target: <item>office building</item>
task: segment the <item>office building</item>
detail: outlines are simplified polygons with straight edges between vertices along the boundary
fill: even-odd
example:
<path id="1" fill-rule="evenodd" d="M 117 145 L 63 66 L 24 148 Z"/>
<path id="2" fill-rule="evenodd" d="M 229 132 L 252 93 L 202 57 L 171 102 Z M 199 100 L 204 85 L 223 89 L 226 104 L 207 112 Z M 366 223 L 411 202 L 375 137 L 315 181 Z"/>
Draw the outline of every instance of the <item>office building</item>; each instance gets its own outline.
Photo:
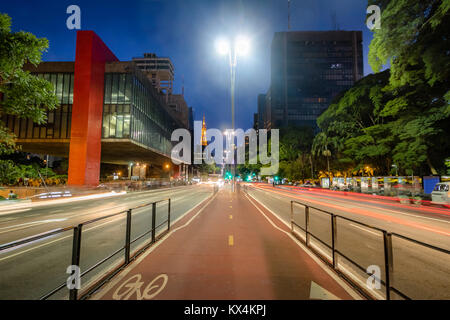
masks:
<path id="1" fill-rule="evenodd" d="M 363 76 L 362 31 L 294 31 L 275 33 L 271 48 L 271 83 L 266 95 L 258 96 L 258 115 L 260 126 L 267 128 L 277 128 L 289 125 L 305 125 L 317 128 L 316 119 L 329 105 L 333 98 L 339 93 L 348 89 Z"/>

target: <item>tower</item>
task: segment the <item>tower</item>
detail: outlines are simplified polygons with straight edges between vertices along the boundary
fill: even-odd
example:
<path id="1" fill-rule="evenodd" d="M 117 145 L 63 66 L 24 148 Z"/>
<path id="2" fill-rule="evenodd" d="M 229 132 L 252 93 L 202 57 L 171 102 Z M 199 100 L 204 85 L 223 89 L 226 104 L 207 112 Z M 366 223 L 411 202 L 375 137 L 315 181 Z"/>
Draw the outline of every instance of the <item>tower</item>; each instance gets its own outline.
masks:
<path id="1" fill-rule="evenodd" d="M 205 116 L 203 115 L 202 129 L 201 138 L 201 145 L 203 146 L 207 146 L 206 129 L 207 131 L 206 127 Z"/>

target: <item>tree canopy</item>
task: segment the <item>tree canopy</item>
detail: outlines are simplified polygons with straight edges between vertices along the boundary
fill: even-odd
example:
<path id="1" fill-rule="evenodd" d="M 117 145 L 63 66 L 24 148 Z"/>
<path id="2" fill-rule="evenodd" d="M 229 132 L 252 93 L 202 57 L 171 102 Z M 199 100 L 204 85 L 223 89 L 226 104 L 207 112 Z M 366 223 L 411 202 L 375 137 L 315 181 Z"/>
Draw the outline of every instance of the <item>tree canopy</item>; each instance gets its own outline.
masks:
<path id="1" fill-rule="evenodd" d="M 445 160 L 450 154 L 450 141 L 449 137 L 450 119 L 449 93 L 450 49 L 448 34 L 450 27 L 450 1 L 380 0 L 370 0 L 369 4 L 379 5 L 381 9 L 381 29 L 374 29 L 374 37 L 370 44 L 369 63 L 376 73 L 367 76 L 358 82 L 353 87 L 337 96 L 326 111 L 318 118 L 317 122 L 322 131 L 314 140 L 314 150 L 323 150 L 330 147 L 337 161 L 353 166 L 357 170 L 366 165 L 372 165 L 379 174 L 389 174 L 394 163 L 403 173 L 437 174 L 445 172 Z M 390 65 L 390 69 L 380 72 L 385 65 Z"/>
<path id="2" fill-rule="evenodd" d="M 14 32 L 11 31 L 11 18 L 6 14 L 0 13 L 0 119 L 6 114 L 12 115 L 17 117 L 30 119 L 34 122 L 41 124 L 46 121 L 46 111 L 53 109 L 58 105 L 58 101 L 51 83 L 43 79 L 33 75 L 23 69 L 26 62 L 36 66 L 41 62 L 42 53 L 46 51 L 48 47 L 48 40 L 44 38 L 37 38 L 32 34 L 24 31 Z M 8 130 L 4 123 L 0 120 L 0 154 L 10 152 L 15 149 L 14 134 Z"/>

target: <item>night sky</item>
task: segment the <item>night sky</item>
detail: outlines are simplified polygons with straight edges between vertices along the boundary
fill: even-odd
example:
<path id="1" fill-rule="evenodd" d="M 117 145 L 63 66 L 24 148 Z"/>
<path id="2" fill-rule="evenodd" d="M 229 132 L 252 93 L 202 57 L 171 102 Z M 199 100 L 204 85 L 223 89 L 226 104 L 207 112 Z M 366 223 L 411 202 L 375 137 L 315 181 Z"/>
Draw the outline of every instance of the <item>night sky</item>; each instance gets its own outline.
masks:
<path id="1" fill-rule="evenodd" d="M 287 30 L 287 0 L 108 0 L 71 1 L 0 0 L 0 12 L 10 14 L 14 31 L 24 30 L 49 39 L 50 45 L 49 51 L 44 55 L 44 61 L 74 61 L 76 31 L 66 29 L 66 8 L 73 3 L 81 7 L 81 29 L 95 31 L 120 60 L 127 61 L 146 52 L 153 52 L 162 57 L 170 57 L 175 67 L 175 93 L 181 93 L 182 79 L 184 74 L 185 98 L 189 106 L 193 106 L 195 119 L 199 121 L 205 112 L 208 127 L 224 129 L 231 126 L 230 98 L 229 90 L 230 74 L 227 60 L 216 53 L 215 44 L 217 38 L 237 34 L 246 34 L 251 40 L 251 53 L 238 61 L 236 99 L 236 127 L 246 129 L 252 127 L 254 114 L 257 109 L 257 94 L 266 92 L 270 83 L 270 45 L 274 32 Z M 367 0 L 291 0 L 291 30 L 330 30 L 334 28 L 332 16 L 334 12 L 339 30 L 363 30 L 364 75 L 372 72 L 367 62 L 368 47 L 372 36 L 365 23 Z"/>

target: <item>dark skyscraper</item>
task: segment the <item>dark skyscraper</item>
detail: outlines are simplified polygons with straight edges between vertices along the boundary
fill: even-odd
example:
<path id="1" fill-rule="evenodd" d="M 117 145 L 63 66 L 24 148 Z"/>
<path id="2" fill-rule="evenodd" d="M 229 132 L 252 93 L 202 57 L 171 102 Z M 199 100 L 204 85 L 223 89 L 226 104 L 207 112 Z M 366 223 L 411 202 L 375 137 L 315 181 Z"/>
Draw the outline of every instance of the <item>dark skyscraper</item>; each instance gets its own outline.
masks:
<path id="1" fill-rule="evenodd" d="M 281 32 L 275 33 L 272 43 L 271 54 L 271 85 L 267 93 L 265 107 L 261 108 L 258 100 L 258 113 L 262 109 L 266 109 L 261 118 L 260 125 L 269 128 L 276 128 L 292 124 L 300 126 L 305 125 L 316 127 L 316 119 L 329 105 L 332 99 L 340 92 L 349 88 L 363 76 L 362 31 L 297 31 L 295 32 Z"/>

